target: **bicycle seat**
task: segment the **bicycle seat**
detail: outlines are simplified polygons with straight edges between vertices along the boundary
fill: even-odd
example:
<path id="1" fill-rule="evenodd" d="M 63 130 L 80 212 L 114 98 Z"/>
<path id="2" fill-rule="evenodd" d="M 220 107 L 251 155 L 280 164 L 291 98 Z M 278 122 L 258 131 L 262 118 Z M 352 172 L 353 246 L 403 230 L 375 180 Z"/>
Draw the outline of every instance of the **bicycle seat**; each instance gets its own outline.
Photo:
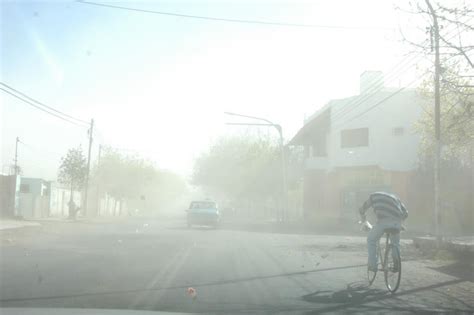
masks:
<path id="1" fill-rule="evenodd" d="M 396 234 L 400 233 L 400 229 L 396 228 L 388 228 L 384 230 L 384 233 L 392 234 Z"/>

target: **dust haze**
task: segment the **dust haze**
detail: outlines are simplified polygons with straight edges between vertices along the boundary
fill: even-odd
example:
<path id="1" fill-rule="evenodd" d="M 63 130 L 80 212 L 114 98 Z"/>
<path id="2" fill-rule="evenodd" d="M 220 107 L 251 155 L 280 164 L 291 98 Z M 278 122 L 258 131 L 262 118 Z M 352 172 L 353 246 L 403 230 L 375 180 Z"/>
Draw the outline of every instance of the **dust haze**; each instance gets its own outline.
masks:
<path id="1" fill-rule="evenodd" d="M 315 3 L 306 1 L 201 1 L 193 2 L 2 2 L 0 99 L 1 103 L 0 238 L 0 314 L 32 314 L 73 311 L 142 314 L 146 311 L 192 313 L 294 313 L 473 313 L 474 201 L 474 6 L 468 1 L 357 1 L 341 0 Z"/>

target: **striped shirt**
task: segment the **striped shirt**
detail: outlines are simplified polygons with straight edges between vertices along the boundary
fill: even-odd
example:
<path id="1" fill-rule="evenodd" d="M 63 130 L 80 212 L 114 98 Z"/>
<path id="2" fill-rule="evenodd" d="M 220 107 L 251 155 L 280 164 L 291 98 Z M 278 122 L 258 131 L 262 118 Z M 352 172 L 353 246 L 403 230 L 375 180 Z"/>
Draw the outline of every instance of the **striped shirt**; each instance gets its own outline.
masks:
<path id="1" fill-rule="evenodd" d="M 389 220 L 402 221 L 408 217 L 408 212 L 404 204 L 400 200 L 397 196 L 388 193 L 382 192 L 375 192 L 370 195 L 368 200 L 364 204 L 360 210 L 360 214 L 363 215 L 371 207 L 373 208 L 375 213 L 378 220 Z"/>

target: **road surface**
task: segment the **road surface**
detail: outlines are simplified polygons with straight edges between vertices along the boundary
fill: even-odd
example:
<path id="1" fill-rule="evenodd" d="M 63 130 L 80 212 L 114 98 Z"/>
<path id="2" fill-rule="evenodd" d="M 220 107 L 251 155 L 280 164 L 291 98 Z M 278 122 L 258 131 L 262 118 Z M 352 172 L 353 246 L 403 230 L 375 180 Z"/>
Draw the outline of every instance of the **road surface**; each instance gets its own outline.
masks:
<path id="1" fill-rule="evenodd" d="M 46 222 L 40 227 L 1 231 L 0 307 L 61 307 L 154 310 L 173 312 L 206 313 L 288 313 L 296 314 L 327 313 L 368 313 L 457 312 L 473 313 L 474 307 L 473 271 L 460 268 L 458 263 L 447 261 L 432 261 L 423 259 L 407 241 L 403 242 L 403 277 L 400 290 L 394 295 L 389 294 L 384 286 L 383 276 L 379 276 L 371 287 L 367 287 L 365 279 L 366 264 L 365 241 L 363 237 L 285 234 L 252 232 L 224 227 L 218 230 L 203 228 L 186 229 L 184 220 L 167 221 L 135 218 L 127 221 L 122 220 L 94 222 Z M 191 287 L 195 289 L 195 299 L 186 291 Z"/>

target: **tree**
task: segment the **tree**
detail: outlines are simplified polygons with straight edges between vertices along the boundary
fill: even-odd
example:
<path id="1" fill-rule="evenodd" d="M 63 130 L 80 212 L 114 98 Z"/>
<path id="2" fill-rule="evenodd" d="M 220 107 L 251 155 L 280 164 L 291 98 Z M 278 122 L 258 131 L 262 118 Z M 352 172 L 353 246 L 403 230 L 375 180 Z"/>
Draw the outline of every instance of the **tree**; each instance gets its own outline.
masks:
<path id="1" fill-rule="evenodd" d="M 474 43 L 472 40 L 472 35 L 474 31 L 474 25 L 471 21 L 474 17 L 474 8 L 471 2 L 464 0 L 452 1 L 449 6 L 441 4 L 439 1 L 423 0 L 409 1 L 411 8 L 407 10 L 398 7 L 399 10 L 427 18 L 433 24 L 435 15 L 440 29 L 439 35 L 440 45 L 446 60 L 461 61 L 470 69 L 474 69 L 474 62 L 472 58 L 472 53 L 474 50 Z M 434 24 L 426 28 L 426 32 L 430 37 L 429 44 L 422 44 L 411 41 L 402 34 L 404 41 L 405 41 L 425 54 L 429 54 L 433 53 L 434 47 Z M 430 10 L 430 5 L 433 10 Z"/>
<path id="2" fill-rule="evenodd" d="M 212 145 L 208 152 L 203 153 L 195 162 L 192 178 L 192 183 L 203 188 L 215 198 L 221 200 L 225 200 L 248 210 L 252 208 L 260 209 L 268 207 L 275 209 L 282 196 L 280 150 L 277 143 L 268 139 L 260 138 L 251 138 L 242 136 L 220 138 Z"/>
<path id="3" fill-rule="evenodd" d="M 458 5 L 449 7 L 438 2 L 432 4 L 430 0 L 420 0 L 411 4 L 416 9 L 411 12 L 426 17 L 431 21 L 437 20 L 439 30 L 440 52 L 440 128 L 440 139 L 442 147 L 442 160 L 457 160 L 464 164 L 471 163 L 472 148 L 474 139 L 474 105 L 474 83 L 473 76 L 467 75 L 474 67 L 471 55 L 474 48 L 474 26 L 470 21 L 474 16 L 474 8 L 466 2 L 458 2 Z M 423 69 L 424 74 L 424 80 L 418 90 L 421 95 L 426 99 L 428 106 L 424 106 L 424 112 L 416 128 L 421 135 L 420 158 L 422 164 L 432 164 L 435 148 L 435 118 L 434 109 L 431 105 L 434 98 L 435 90 L 433 79 L 435 65 L 431 64 L 427 69 Z M 433 52 L 435 43 L 434 38 L 436 30 L 432 25 L 426 29 L 431 37 L 430 45 L 418 44 L 407 41 L 413 46 L 417 48 L 430 59 Z"/>
<path id="4" fill-rule="evenodd" d="M 171 172 L 157 169 L 153 163 L 142 158 L 136 155 L 126 155 L 107 146 L 103 151 L 103 156 L 100 164 L 93 172 L 93 177 L 101 187 L 101 191 L 109 195 L 119 202 L 119 212 L 121 212 L 123 203 L 126 202 L 129 208 L 145 210 L 153 212 L 171 205 L 181 196 L 186 192 L 186 185 L 181 177 Z"/>
<path id="5" fill-rule="evenodd" d="M 440 207 L 447 208 L 462 209 L 456 212 L 460 222 L 465 222 L 467 218 L 472 217 L 472 209 L 473 203 L 472 190 L 474 186 L 473 165 L 474 127 L 473 106 L 474 88 L 472 72 L 474 68 L 472 53 L 474 49 L 474 26 L 470 22 L 474 16 L 474 8 L 466 1 L 461 5 L 451 7 L 429 0 L 415 2 L 416 9 L 413 13 L 429 19 L 431 25 L 425 29 L 430 36 L 430 45 L 411 43 L 411 45 L 420 49 L 431 60 L 431 55 L 435 52 L 435 62 L 426 68 L 424 81 L 419 88 L 420 94 L 426 98 L 426 103 L 431 105 L 436 96 L 436 83 L 439 82 L 439 98 L 435 98 L 439 105 L 439 117 L 435 115 L 435 108 L 431 106 L 425 106 L 423 114 L 416 127 L 421 137 L 419 178 L 431 179 L 424 185 L 419 185 L 420 190 L 426 190 L 428 194 L 435 196 L 432 206 L 435 210 L 435 220 L 436 232 L 439 237 L 438 223 L 443 215 L 445 219 L 454 217 L 453 212 L 443 211 L 439 212 Z M 436 116 L 439 120 L 439 130 L 435 126 Z"/>
<path id="6" fill-rule="evenodd" d="M 456 160 L 465 165 L 470 165 L 472 162 L 472 148 L 474 141 L 474 86 L 470 80 L 459 77 L 458 72 L 454 65 L 453 68 L 444 68 L 440 86 L 441 110 L 441 142 L 443 147 L 441 156 L 443 160 Z M 434 153 L 434 136 L 435 132 L 434 119 L 434 110 L 432 106 L 424 106 L 424 111 L 416 127 L 416 129 L 421 136 L 420 155 L 421 161 L 425 164 L 432 160 Z M 427 100 L 433 99 L 433 81 L 427 78 L 419 88 L 419 93 Z"/>
<path id="7" fill-rule="evenodd" d="M 61 184 L 66 185 L 70 188 L 70 203 L 74 202 L 73 201 L 73 193 L 74 189 L 79 189 L 83 187 L 86 175 L 87 170 L 87 166 L 86 159 L 83 153 L 81 146 L 75 148 L 69 149 L 65 157 L 61 158 L 61 163 L 59 169 L 58 180 Z M 75 211 L 70 208 L 70 217 L 75 218 Z"/>

